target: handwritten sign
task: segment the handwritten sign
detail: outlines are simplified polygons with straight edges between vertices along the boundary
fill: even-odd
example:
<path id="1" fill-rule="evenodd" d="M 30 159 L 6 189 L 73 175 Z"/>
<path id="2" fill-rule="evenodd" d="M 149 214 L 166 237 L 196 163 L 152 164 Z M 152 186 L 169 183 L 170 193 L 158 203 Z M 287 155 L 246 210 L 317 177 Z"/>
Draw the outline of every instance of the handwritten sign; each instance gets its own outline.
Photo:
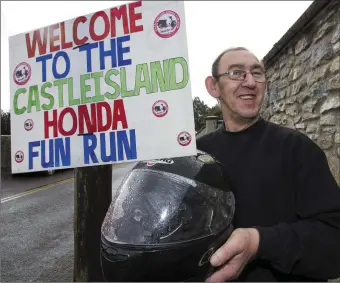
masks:
<path id="1" fill-rule="evenodd" d="M 90 166 L 191 155 L 196 153 L 195 132 L 189 70 L 184 5 L 183 1 L 151 2 L 138 1 L 90 14 L 25 33 L 10 37 L 10 70 L 12 153 L 12 173 L 18 173 Z"/>

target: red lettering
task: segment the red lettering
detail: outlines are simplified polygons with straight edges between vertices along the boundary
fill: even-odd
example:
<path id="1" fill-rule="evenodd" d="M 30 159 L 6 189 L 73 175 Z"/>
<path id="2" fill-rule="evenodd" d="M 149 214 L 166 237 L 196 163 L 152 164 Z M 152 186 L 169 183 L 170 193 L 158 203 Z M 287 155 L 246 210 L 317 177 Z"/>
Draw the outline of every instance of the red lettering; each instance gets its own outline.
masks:
<path id="1" fill-rule="evenodd" d="M 75 111 L 74 112 L 73 108 L 67 107 L 61 111 L 58 121 L 58 129 L 61 135 L 66 136 L 70 136 L 74 134 L 76 132 L 77 128 L 77 117 Z M 72 126 L 71 130 L 67 131 L 63 128 L 63 120 L 65 115 L 69 113 L 72 117 Z"/>
<path id="2" fill-rule="evenodd" d="M 88 133 L 92 133 L 97 132 L 97 128 L 96 109 L 96 104 L 92 104 L 90 105 L 91 109 L 91 119 L 88 110 L 87 105 L 81 105 L 78 107 L 79 119 L 79 134 L 83 134 L 84 132 L 84 122 L 85 122 L 87 129 Z M 92 117 L 92 122 L 91 120 Z"/>
<path id="3" fill-rule="evenodd" d="M 53 35 L 53 32 L 59 28 L 59 24 L 55 24 L 49 27 L 50 35 L 50 52 L 52 52 L 59 51 L 60 49 L 60 45 L 54 45 L 54 42 L 58 40 L 59 40 L 59 35 Z"/>
<path id="4" fill-rule="evenodd" d="M 107 14 L 103 11 L 98 11 L 100 12 L 96 12 L 91 18 L 89 28 L 90 37 L 95 41 L 100 41 L 104 39 L 108 36 L 110 29 L 110 25 L 109 20 Z M 104 25 L 105 25 L 104 31 L 101 35 L 97 35 L 95 32 L 94 24 L 98 17 L 102 17 L 104 21 Z"/>
<path id="5" fill-rule="evenodd" d="M 123 129 L 125 129 L 128 127 L 127 122 L 124 105 L 122 98 L 114 101 L 113 110 L 113 117 L 112 130 L 116 130 L 117 128 L 118 122 L 121 122 Z"/>
<path id="6" fill-rule="evenodd" d="M 129 34 L 129 30 L 127 14 L 127 10 L 126 5 L 124 5 L 119 8 L 112 8 L 110 11 L 111 29 L 111 38 L 116 37 L 116 19 L 121 19 L 123 16 L 123 24 L 124 34 Z"/>
<path id="7" fill-rule="evenodd" d="M 142 1 L 137 1 L 139 2 L 134 2 L 130 4 L 129 5 L 129 11 L 130 29 L 131 33 L 133 33 L 143 31 L 143 25 L 137 26 L 136 25 L 136 20 L 142 19 L 142 13 L 138 13 L 136 14 L 134 10 L 137 7 L 141 7 L 142 3 Z"/>
<path id="8" fill-rule="evenodd" d="M 71 47 L 73 46 L 72 42 L 66 42 L 65 35 L 65 23 L 63 22 L 60 23 L 61 39 L 61 45 L 62 49 L 66 49 Z"/>
<path id="9" fill-rule="evenodd" d="M 46 47 L 47 41 L 48 29 L 46 26 L 43 31 L 43 41 L 41 38 L 40 30 L 35 30 L 33 33 L 33 37 L 32 44 L 31 46 L 30 34 L 28 33 L 25 34 L 26 43 L 28 58 L 34 57 L 36 52 L 36 47 L 38 44 L 39 54 L 40 55 L 46 54 Z"/>
<path id="10" fill-rule="evenodd" d="M 98 128 L 98 132 L 103 132 L 109 130 L 112 123 L 112 114 L 110 110 L 111 110 L 109 104 L 105 102 L 100 102 L 98 103 L 97 104 L 97 114 Z M 105 108 L 106 112 L 104 116 L 108 119 L 106 119 L 106 123 L 104 126 L 103 121 L 103 108 Z"/>
<path id="11" fill-rule="evenodd" d="M 53 129 L 53 137 L 57 137 L 58 136 L 57 125 L 57 110 L 53 110 L 52 114 L 53 116 L 51 121 L 49 121 L 48 116 L 49 116 L 48 113 L 50 112 L 46 111 L 44 113 L 44 133 L 45 139 L 48 139 L 49 137 L 49 127 L 52 127 Z"/>
<path id="12" fill-rule="evenodd" d="M 78 27 L 79 23 L 85 23 L 87 20 L 85 16 L 77 17 L 73 24 L 73 41 L 77 46 L 82 45 L 86 43 L 88 39 L 89 38 L 85 36 L 81 39 L 78 38 Z"/>

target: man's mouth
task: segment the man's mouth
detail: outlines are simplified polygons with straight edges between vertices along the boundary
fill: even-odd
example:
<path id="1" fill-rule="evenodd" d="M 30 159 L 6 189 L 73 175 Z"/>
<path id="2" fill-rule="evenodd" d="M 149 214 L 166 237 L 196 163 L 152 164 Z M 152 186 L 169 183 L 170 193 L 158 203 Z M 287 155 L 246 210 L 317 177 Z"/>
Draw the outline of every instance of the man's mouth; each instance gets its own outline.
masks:
<path id="1" fill-rule="evenodd" d="M 238 97 L 244 100 L 252 100 L 256 98 L 256 95 L 252 94 L 244 94 L 246 95 L 241 95 Z"/>

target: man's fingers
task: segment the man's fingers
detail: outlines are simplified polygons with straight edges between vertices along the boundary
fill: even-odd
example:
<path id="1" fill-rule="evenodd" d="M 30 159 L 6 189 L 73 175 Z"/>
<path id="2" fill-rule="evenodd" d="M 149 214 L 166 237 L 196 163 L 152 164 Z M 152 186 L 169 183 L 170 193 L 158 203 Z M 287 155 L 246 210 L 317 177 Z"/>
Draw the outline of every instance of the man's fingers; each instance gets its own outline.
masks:
<path id="1" fill-rule="evenodd" d="M 211 275 L 206 281 L 209 282 L 222 282 L 226 281 L 231 280 L 237 277 L 237 267 L 234 265 L 229 265 L 227 264 L 222 268 Z"/>
<path id="2" fill-rule="evenodd" d="M 212 256 L 210 260 L 211 265 L 215 266 L 219 266 L 227 262 L 228 261 L 237 254 L 239 253 L 239 246 L 237 238 L 232 235 L 231 236 L 227 241 L 227 242 L 220 247 Z"/>

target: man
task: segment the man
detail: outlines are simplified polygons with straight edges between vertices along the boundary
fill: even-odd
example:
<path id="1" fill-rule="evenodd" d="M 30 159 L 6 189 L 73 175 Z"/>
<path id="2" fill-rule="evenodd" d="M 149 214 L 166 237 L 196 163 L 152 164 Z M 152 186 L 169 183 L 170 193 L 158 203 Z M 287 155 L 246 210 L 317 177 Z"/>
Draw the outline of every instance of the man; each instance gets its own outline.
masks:
<path id="1" fill-rule="evenodd" d="M 224 51 L 216 60 L 212 68 L 212 76 L 206 77 L 206 87 L 209 93 L 220 101 L 224 122 L 224 126 L 212 133 L 205 135 L 197 140 L 197 148 L 215 156 L 226 168 L 231 180 L 236 199 L 235 230 L 230 238 L 210 259 L 211 264 L 217 267 L 217 271 L 210 276 L 207 281 L 229 281 L 234 280 L 247 281 L 324 281 L 340 277 L 340 189 L 330 171 L 325 154 L 314 142 L 300 132 L 280 126 L 265 120 L 259 114 L 265 93 L 266 82 L 264 66 L 251 52 L 244 48 L 235 48 Z"/>

